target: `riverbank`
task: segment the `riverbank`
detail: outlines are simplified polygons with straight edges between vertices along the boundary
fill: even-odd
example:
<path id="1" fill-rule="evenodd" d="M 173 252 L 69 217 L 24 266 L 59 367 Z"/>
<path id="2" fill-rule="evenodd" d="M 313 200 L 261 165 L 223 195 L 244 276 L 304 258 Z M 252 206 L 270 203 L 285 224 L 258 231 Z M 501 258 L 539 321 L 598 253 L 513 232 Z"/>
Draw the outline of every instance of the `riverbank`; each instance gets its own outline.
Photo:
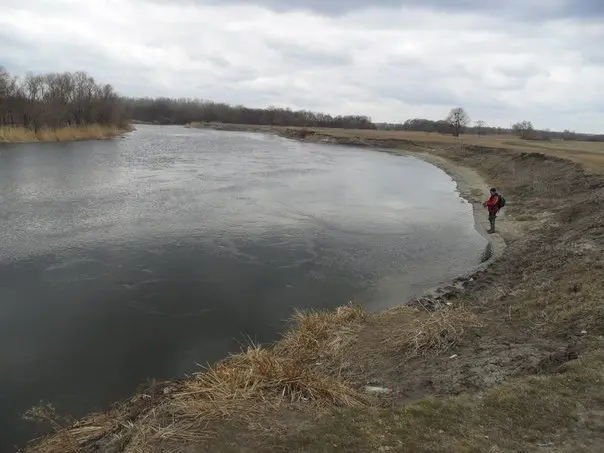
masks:
<path id="1" fill-rule="evenodd" d="M 507 249 L 487 266 L 437 294 L 417 299 L 406 306 L 371 315 L 351 306 L 334 311 L 299 314 L 281 342 L 267 348 L 251 348 L 187 379 L 154 384 L 106 413 L 95 414 L 64 429 L 55 424 L 58 433 L 28 448 L 31 452 L 96 451 L 384 451 L 419 452 L 482 451 L 597 451 L 602 441 L 604 391 L 601 384 L 604 373 L 603 259 L 604 223 L 595 207 L 604 200 L 604 177 L 586 173 L 579 165 L 552 156 L 473 146 L 448 149 L 393 140 L 371 141 L 363 137 L 364 146 L 382 147 L 393 153 L 415 152 L 448 168 L 463 194 L 482 201 L 486 181 L 501 188 L 509 202 L 499 226 Z M 366 393 L 366 385 L 389 389 L 382 393 Z M 349 130 L 334 144 L 354 141 Z M 41 410 L 31 415 L 49 418 L 50 412 Z M 483 210 L 476 220 L 483 223 Z"/>
<path id="2" fill-rule="evenodd" d="M 231 131 L 268 133 L 311 142 L 359 146 L 363 147 L 374 146 L 385 148 L 389 147 L 414 149 L 431 148 L 449 150 L 459 149 L 465 146 L 476 146 L 486 148 L 504 149 L 525 152 L 537 152 L 556 157 L 560 157 L 580 164 L 587 170 L 591 172 L 601 172 L 604 167 L 604 144 L 599 142 L 554 140 L 548 141 L 539 141 L 523 140 L 517 137 L 508 135 L 495 135 L 481 136 L 469 134 L 463 134 L 458 137 L 446 134 L 410 131 L 360 130 L 253 125 L 232 124 L 224 123 L 191 123 L 186 127 Z"/>
<path id="3" fill-rule="evenodd" d="M 134 130 L 133 126 L 120 127 L 112 126 L 105 126 L 97 124 L 92 125 L 63 127 L 55 129 L 46 128 L 35 131 L 22 127 L 0 126 L 0 143 L 19 143 L 42 142 L 71 141 L 88 140 L 100 140 L 114 138 Z"/>

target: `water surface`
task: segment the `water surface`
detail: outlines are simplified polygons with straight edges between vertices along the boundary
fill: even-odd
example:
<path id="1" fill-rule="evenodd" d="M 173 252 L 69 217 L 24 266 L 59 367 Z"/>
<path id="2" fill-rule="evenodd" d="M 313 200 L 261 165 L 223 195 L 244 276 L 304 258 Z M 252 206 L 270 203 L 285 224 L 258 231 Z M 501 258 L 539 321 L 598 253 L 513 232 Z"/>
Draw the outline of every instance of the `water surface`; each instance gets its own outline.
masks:
<path id="1" fill-rule="evenodd" d="M 486 241 L 474 231 L 470 205 L 459 197 L 452 179 L 439 169 L 417 159 L 352 148 L 309 144 L 255 134 L 219 132 L 169 127 L 143 126 L 123 139 L 113 141 L 0 146 L 0 452 L 36 434 L 34 427 L 19 421 L 19 414 L 42 399 L 75 416 L 99 409 L 128 394 L 148 379 L 180 376 L 196 369 L 195 363 L 212 362 L 239 348 L 246 336 L 261 342 L 274 341 L 293 308 L 334 307 L 355 300 L 374 310 L 390 306 L 468 270 L 478 262 Z"/>

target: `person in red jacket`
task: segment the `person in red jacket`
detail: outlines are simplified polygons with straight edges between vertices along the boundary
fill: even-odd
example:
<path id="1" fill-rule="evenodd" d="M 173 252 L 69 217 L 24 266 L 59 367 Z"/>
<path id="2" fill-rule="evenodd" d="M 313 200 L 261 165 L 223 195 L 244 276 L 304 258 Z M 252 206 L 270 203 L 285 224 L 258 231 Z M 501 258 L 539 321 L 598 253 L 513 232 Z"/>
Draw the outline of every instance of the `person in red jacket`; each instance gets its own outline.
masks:
<path id="1" fill-rule="evenodd" d="M 495 221 L 498 213 L 500 209 L 499 204 L 499 195 L 497 192 L 496 188 L 490 188 L 490 199 L 483 203 L 483 207 L 487 207 L 489 215 L 488 217 L 491 227 L 488 231 L 489 234 L 495 233 Z"/>

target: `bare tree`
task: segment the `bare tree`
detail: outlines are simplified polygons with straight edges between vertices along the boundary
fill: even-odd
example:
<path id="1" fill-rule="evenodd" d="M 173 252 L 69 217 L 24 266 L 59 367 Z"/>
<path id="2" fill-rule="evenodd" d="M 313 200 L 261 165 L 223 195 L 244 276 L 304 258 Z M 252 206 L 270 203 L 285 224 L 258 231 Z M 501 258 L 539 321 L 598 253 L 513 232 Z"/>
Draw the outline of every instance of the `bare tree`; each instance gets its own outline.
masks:
<path id="1" fill-rule="evenodd" d="M 484 128 L 486 127 L 486 122 L 482 120 L 477 120 L 475 123 L 477 134 L 479 136 L 481 136 Z"/>
<path id="2" fill-rule="evenodd" d="M 534 133 L 534 128 L 532 122 L 524 120 L 524 121 L 519 122 L 512 125 L 512 130 L 516 135 L 522 139 L 527 139 L 532 137 Z"/>
<path id="3" fill-rule="evenodd" d="M 334 116 L 320 112 L 313 112 L 305 110 L 295 111 L 291 109 L 272 106 L 263 109 L 257 108 L 250 108 L 240 105 L 232 105 L 196 99 L 141 98 L 137 99 L 126 99 L 125 104 L 131 113 L 132 119 L 161 124 L 182 124 L 194 122 L 212 122 L 241 124 L 287 126 L 312 127 L 348 128 L 357 129 L 376 129 L 376 126 L 369 117 L 361 115 L 342 115 Z"/>
<path id="4" fill-rule="evenodd" d="M 51 73 L 42 75 L 29 73 L 22 77 L 11 76 L 5 69 L 0 68 L 0 124 L 5 125 L 25 127 L 36 131 L 42 128 L 58 128 L 73 125 L 83 125 L 96 123 L 107 125 L 123 126 L 127 120 L 123 100 L 115 93 L 110 85 L 100 85 L 85 73 Z"/>
<path id="5" fill-rule="evenodd" d="M 462 133 L 470 122 L 470 117 L 463 108 L 459 107 L 451 110 L 445 121 L 448 123 L 451 128 L 453 135 L 457 137 Z"/>
<path id="6" fill-rule="evenodd" d="M 7 91 L 9 83 L 10 77 L 10 75 L 3 66 L 0 66 L 0 100 L 1 100 L 7 96 Z"/>

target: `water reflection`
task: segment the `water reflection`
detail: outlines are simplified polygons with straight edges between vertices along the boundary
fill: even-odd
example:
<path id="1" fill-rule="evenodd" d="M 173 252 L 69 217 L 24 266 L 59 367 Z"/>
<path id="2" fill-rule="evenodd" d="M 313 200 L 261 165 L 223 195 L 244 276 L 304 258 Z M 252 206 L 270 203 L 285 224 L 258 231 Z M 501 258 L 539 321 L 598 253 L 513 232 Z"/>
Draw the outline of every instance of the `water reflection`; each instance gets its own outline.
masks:
<path id="1" fill-rule="evenodd" d="M 1 244 L 0 255 L 0 368 L 0 451 L 35 434 L 30 426 L 19 421 L 17 415 L 41 399 L 53 402 L 58 409 L 77 415 L 101 408 L 127 395 L 145 379 L 178 376 L 196 369 L 194 364 L 213 361 L 238 348 L 245 335 L 262 342 L 272 342 L 294 307 L 333 307 L 357 298 L 372 310 L 393 304 L 471 267 L 478 261 L 485 242 L 473 229 L 471 216 L 462 216 L 470 207 L 456 195 L 454 182 L 440 170 L 416 159 L 347 148 L 305 144 L 261 135 L 143 126 L 123 140 L 64 144 L 38 144 L 0 147 Z"/>

